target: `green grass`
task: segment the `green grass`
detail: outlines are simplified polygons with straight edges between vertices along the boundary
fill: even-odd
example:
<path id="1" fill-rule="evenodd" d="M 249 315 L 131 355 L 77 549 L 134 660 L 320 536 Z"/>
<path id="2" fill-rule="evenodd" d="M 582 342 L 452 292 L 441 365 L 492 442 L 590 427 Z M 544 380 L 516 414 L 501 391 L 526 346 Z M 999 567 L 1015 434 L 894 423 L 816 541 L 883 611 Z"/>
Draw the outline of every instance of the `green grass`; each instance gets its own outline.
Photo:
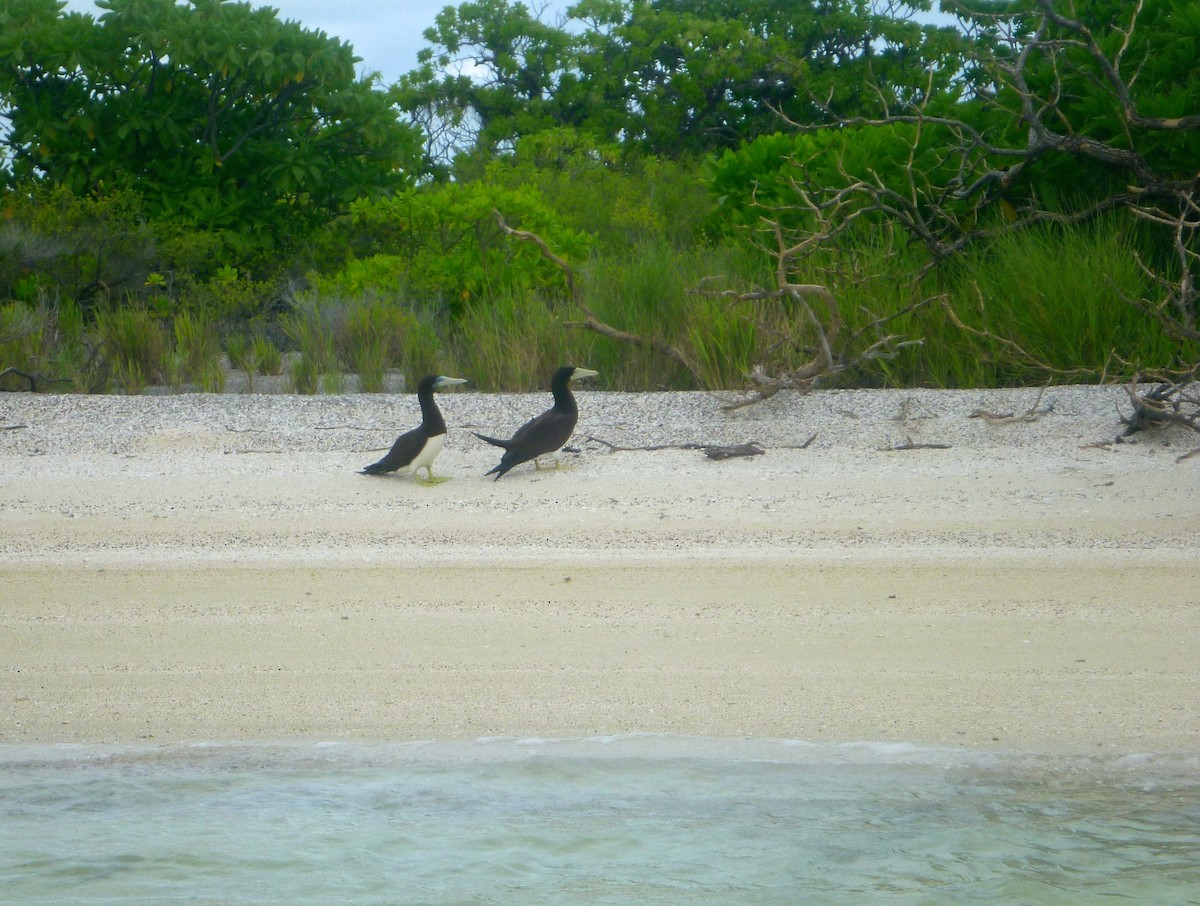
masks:
<path id="1" fill-rule="evenodd" d="M 411 384 L 426 373 L 466 376 L 477 390 L 543 390 L 553 369 L 566 362 L 599 370 L 597 386 L 625 390 L 735 389 L 744 386 L 745 374 L 758 364 L 773 375 L 794 369 L 815 356 L 822 340 L 805 308 L 823 317 L 821 300 L 781 298 L 738 299 L 732 294 L 773 288 L 770 257 L 727 241 L 681 249 L 667 242 L 643 239 L 616 251 L 600 251 L 576 270 L 582 299 L 597 317 L 615 328 L 678 348 L 695 366 L 694 373 L 662 353 L 565 325 L 583 320 L 583 311 L 569 299 L 542 291 L 509 291 L 470 301 L 455 311 L 386 294 L 302 297 L 275 327 L 298 354 L 290 375 L 297 392 L 338 389 L 339 373 L 357 371 L 366 390 L 378 390 L 385 369 L 401 368 Z M 965 254 L 914 282 L 924 261 L 922 249 L 878 229 L 796 263 L 792 280 L 826 284 L 834 293 L 844 325 L 839 339 L 850 358 L 890 332 L 919 343 L 845 371 L 824 386 L 984 387 L 1127 378 L 1137 369 L 1183 370 L 1200 360 L 1200 344 L 1174 340 L 1155 319 L 1130 301 L 1158 293 L 1139 267 L 1129 221 L 1111 217 L 1083 227 L 1046 227 L 1008 235 Z M 202 313 L 180 313 L 171 322 L 135 305 L 101 308 L 90 323 L 77 305 L 11 302 L 0 307 L 0 364 L 71 378 L 79 388 L 95 387 L 107 373 L 109 387 L 137 393 L 149 382 L 195 383 L 218 390 L 216 330 Z M 227 352 L 235 366 L 265 374 L 282 372 L 281 349 L 266 336 L 271 324 L 224 325 Z M 89 365 L 95 348 L 104 367 Z"/>
<path id="2" fill-rule="evenodd" d="M 941 305 L 928 307 L 910 326 L 924 334 L 927 342 L 911 372 L 892 375 L 894 380 L 955 387 L 1024 385 L 1042 383 L 1051 375 L 1060 380 L 1093 380 L 1125 377 L 1138 368 L 1166 368 L 1196 360 L 1198 349 L 1171 339 L 1159 323 L 1131 302 L 1152 292 L 1127 237 L 1112 218 L 1085 227 L 1041 228 L 1003 237 L 987 249 L 971 253 L 939 274 L 935 284 L 967 331 L 955 324 Z"/>
<path id="3" fill-rule="evenodd" d="M 517 389 L 524 390 L 544 389 L 549 376 L 558 365 L 569 363 L 591 368 L 588 338 L 574 335 L 563 328 L 562 323 L 570 311 L 565 304 L 554 305 L 538 295 L 519 296 L 508 294 L 485 303 L 468 305 L 453 326 L 449 347 L 456 375 L 469 379 L 476 388 L 483 390 Z"/>
<path id="4" fill-rule="evenodd" d="M 253 366 L 253 370 L 261 374 L 272 376 L 281 374 L 283 369 L 283 361 L 281 352 L 272 340 L 264 334 L 258 333 L 253 338 L 250 345 L 250 360 Z"/>
<path id="5" fill-rule="evenodd" d="M 174 356 L 179 363 L 181 383 L 197 383 L 203 391 L 218 392 L 224 388 L 224 372 L 221 366 L 221 351 L 215 326 L 204 313 L 181 312 L 175 316 L 172 326 L 174 338 Z"/>
<path id="6" fill-rule="evenodd" d="M 97 312 L 95 330 L 116 387 L 129 394 L 140 394 L 149 383 L 162 383 L 168 376 L 168 339 L 162 323 L 143 307 L 114 307 Z"/>

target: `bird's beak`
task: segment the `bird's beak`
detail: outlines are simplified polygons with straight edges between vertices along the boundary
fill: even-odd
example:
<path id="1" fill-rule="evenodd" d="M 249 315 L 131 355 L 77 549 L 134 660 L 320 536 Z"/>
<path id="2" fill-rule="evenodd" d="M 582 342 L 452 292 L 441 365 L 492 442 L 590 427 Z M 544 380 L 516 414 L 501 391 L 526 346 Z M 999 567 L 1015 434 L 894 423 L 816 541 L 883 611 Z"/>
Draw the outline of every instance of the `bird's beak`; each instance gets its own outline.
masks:
<path id="1" fill-rule="evenodd" d="M 442 376 L 438 380 L 438 384 L 442 386 L 459 385 L 468 383 L 470 382 L 466 379 Z"/>
<path id="2" fill-rule="evenodd" d="M 594 370 L 576 367 L 571 376 L 571 380 L 576 380 L 598 376 L 599 372 Z"/>

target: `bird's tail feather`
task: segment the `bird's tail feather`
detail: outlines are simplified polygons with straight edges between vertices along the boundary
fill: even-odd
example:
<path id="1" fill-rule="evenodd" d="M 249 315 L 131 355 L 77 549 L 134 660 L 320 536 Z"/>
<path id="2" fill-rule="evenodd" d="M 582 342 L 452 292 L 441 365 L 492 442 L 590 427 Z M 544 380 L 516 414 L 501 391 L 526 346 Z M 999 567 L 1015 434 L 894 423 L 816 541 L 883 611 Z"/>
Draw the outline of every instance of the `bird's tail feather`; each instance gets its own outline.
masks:
<path id="1" fill-rule="evenodd" d="M 507 449 L 509 441 L 503 440 L 483 435 L 477 432 L 471 432 L 476 437 L 492 445 L 502 448 Z"/>

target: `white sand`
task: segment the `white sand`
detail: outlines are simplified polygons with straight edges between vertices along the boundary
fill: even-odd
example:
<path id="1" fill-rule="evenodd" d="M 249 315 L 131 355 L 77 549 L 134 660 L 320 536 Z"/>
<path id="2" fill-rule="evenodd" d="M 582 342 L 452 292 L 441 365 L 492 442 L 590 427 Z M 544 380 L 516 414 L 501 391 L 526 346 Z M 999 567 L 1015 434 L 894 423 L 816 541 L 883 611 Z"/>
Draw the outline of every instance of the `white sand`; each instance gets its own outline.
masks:
<path id="1" fill-rule="evenodd" d="M 191 395 L 162 398 L 0 395 L 0 742 L 165 742 L 221 740 L 462 738 L 495 735 L 570 736 L 634 732 L 913 742 L 1045 751 L 1200 751 L 1200 456 L 1177 461 L 1200 437 L 1177 429 L 1099 448 L 1119 434 L 1122 388 L 1053 388 L 1040 400 L 1054 409 L 1034 422 L 990 424 L 973 411 L 1026 411 L 1037 392 L 848 391 L 785 396 L 728 414 L 716 395 L 583 393 L 573 470 L 539 473 L 523 465 L 497 483 L 481 476 L 499 457 L 465 428 L 504 435 L 547 405 L 548 395 L 442 394 L 450 436 L 435 470 L 455 479 L 437 487 L 355 474 L 417 420 L 413 396 L 276 397 Z M 585 435 L 621 445 L 759 442 L 767 454 L 715 463 L 693 450 L 610 453 Z M 907 441 L 950 449 L 881 450 Z"/>

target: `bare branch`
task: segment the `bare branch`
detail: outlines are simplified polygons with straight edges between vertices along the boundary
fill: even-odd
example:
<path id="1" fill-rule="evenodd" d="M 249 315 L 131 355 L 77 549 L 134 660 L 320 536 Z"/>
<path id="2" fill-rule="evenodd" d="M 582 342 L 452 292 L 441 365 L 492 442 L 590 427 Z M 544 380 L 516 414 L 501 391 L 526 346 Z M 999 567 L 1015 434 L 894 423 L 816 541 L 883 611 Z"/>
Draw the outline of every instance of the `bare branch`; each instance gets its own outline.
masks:
<path id="1" fill-rule="evenodd" d="M 1138 432 L 1170 426 L 1177 426 L 1200 432 L 1200 386 L 1193 382 L 1168 384 L 1159 384 L 1145 391 L 1139 392 L 1139 380 L 1136 376 L 1125 388 L 1133 409 L 1129 417 L 1122 416 L 1121 421 L 1127 427 L 1121 436 L 1126 437 Z"/>
<path id="2" fill-rule="evenodd" d="M 671 358 L 687 370 L 697 382 L 701 384 L 701 370 L 689 355 L 671 344 L 656 338 L 640 336 L 612 326 L 598 319 L 583 301 L 573 270 L 567 261 L 554 253 L 542 237 L 530 231 L 514 229 L 507 224 L 498 210 L 494 212 L 501 230 L 511 238 L 531 243 L 538 247 L 543 257 L 563 271 L 571 299 L 583 311 L 585 318 L 581 321 L 565 321 L 564 327 L 574 329 L 587 329 L 616 341 L 649 349 Z"/>
<path id="3" fill-rule="evenodd" d="M 0 379 L 10 375 L 14 375 L 29 382 L 29 392 L 37 392 L 39 382 L 46 384 L 73 384 L 74 382 L 68 378 L 55 378 L 47 377 L 43 375 L 24 371 L 14 367 L 7 367 L 0 371 Z"/>
<path id="4" fill-rule="evenodd" d="M 530 231 L 514 229 L 507 224 L 499 210 L 492 209 L 500 229 L 507 235 L 520 241 L 529 242 L 536 245 L 544 258 L 563 271 L 566 281 L 569 295 L 572 301 L 579 302 L 579 295 L 574 272 L 567 261 L 554 253 L 540 236 Z"/>
<path id="5" fill-rule="evenodd" d="M 943 300 L 943 307 L 950 321 L 962 331 L 997 344 L 1009 352 L 1013 360 L 1027 367 L 1051 374 L 1077 377 L 1097 375 L 1097 369 L 1085 367 L 1066 369 L 1058 368 L 1029 353 L 1016 342 L 987 330 L 972 327 L 963 322 L 948 301 Z M 977 285 L 975 289 L 979 299 L 980 308 L 984 308 L 984 299 Z"/>

